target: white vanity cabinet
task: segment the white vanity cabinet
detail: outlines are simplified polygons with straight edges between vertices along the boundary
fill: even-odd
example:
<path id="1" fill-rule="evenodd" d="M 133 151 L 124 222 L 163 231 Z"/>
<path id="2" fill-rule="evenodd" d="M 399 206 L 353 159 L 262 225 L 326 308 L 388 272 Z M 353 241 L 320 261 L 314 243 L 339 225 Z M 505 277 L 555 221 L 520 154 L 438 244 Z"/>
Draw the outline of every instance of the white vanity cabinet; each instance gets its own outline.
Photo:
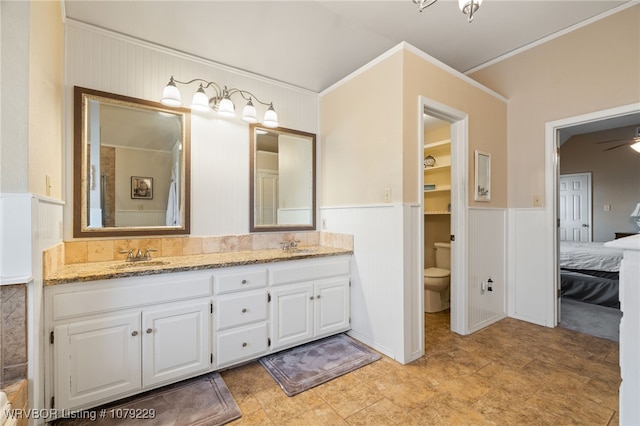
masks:
<path id="1" fill-rule="evenodd" d="M 266 353 L 268 349 L 268 316 L 267 267 L 263 265 L 228 268 L 214 273 L 214 361 L 216 369 L 258 357 Z"/>
<path id="2" fill-rule="evenodd" d="M 350 326 L 350 256 L 339 256 L 330 258 L 312 259 L 305 261 L 284 263 L 279 265 L 274 265 L 269 269 L 271 302 L 270 310 L 271 332 L 271 350 L 278 350 L 348 330 Z"/>
<path id="3" fill-rule="evenodd" d="M 211 273 L 179 273 L 150 277 L 138 277 L 87 283 L 65 284 L 46 288 L 46 311 L 50 334 L 48 378 L 53 375 L 53 384 L 47 387 L 48 396 L 55 408 L 73 409 L 93 406 L 211 370 L 211 350 L 210 346 L 212 297 Z"/>
<path id="4" fill-rule="evenodd" d="M 52 408 L 74 410 L 93 407 L 204 373 L 234 366 L 289 347 L 348 330 L 350 326 L 350 254 L 305 259 L 291 259 L 250 265 L 222 267 L 199 271 L 170 273 L 45 286 L 45 307 L 46 329 L 51 340 L 45 351 L 45 398 Z"/>

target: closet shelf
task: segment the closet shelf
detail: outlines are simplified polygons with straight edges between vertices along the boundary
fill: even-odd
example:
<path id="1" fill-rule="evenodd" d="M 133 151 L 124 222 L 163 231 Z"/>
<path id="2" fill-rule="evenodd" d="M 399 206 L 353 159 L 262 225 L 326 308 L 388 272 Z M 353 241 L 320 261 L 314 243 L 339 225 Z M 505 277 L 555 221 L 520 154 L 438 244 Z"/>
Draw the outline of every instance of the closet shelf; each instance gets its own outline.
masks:
<path id="1" fill-rule="evenodd" d="M 447 165 L 438 165 L 431 167 L 426 167 L 424 168 L 424 172 L 426 172 L 441 169 L 448 169 L 452 166 L 449 164 L 445 164 Z"/>
<path id="2" fill-rule="evenodd" d="M 448 140 L 444 140 L 431 143 L 424 144 L 423 149 L 432 148 L 445 145 L 450 144 L 450 139 L 446 139 Z"/>
<path id="3" fill-rule="evenodd" d="M 452 213 L 449 211 L 426 211 L 425 210 L 424 215 L 449 215 Z"/>
<path id="4" fill-rule="evenodd" d="M 450 185 L 444 186 L 445 185 L 438 187 L 435 189 L 424 190 L 425 193 L 432 192 L 439 192 L 450 191 L 451 189 Z"/>

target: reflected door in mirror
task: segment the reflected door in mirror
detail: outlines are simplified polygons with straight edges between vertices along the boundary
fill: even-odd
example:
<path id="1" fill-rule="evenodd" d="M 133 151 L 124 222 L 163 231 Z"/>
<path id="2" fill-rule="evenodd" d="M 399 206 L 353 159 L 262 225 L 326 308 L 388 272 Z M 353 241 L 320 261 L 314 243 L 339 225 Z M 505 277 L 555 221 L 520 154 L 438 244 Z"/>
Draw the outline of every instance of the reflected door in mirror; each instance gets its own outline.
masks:
<path id="1" fill-rule="evenodd" d="M 252 124 L 251 157 L 251 204 L 250 225 L 252 231 L 293 230 L 315 229 L 315 135 L 283 128 L 269 129 Z"/>

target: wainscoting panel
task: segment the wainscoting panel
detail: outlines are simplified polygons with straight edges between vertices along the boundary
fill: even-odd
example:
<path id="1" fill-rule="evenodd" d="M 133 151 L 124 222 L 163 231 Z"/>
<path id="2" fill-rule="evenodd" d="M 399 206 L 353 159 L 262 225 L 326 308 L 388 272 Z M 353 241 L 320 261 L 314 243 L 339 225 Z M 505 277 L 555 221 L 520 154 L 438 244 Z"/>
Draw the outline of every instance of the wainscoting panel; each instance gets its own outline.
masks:
<path id="1" fill-rule="evenodd" d="M 468 303 L 468 332 L 473 332 L 505 317 L 507 312 L 507 298 L 506 273 L 507 257 L 506 253 L 507 241 L 506 233 L 507 227 L 507 215 L 505 209 L 484 209 L 470 208 L 468 217 L 469 223 L 469 270 Z"/>
<path id="2" fill-rule="evenodd" d="M 508 284 L 509 316 L 540 325 L 552 326 L 553 312 L 548 312 L 548 307 L 553 305 L 553 277 L 555 266 L 547 261 L 551 258 L 548 252 L 548 237 L 554 231 L 547 229 L 546 213 L 544 209 L 510 209 L 509 214 L 509 248 L 508 253 L 509 275 Z"/>
<path id="3" fill-rule="evenodd" d="M 122 227 L 135 226 L 165 226 L 166 222 L 166 210 L 118 210 L 116 213 L 116 221 L 115 219 L 116 226 Z"/>
<path id="4" fill-rule="evenodd" d="M 26 283 L 32 275 L 32 244 L 31 227 L 32 209 L 32 195 L 28 193 L 21 194 L 0 194 L 0 229 L 2 237 L 0 243 L 0 284 L 19 284 Z"/>
<path id="5" fill-rule="evenodd" d="M 158 101 L 170 77 L 185 81 L 195 78 L 211 80 L 230 87 L 238 87 L 253 92 L 262 99 L 273 101 L 281 126 L 314 133 L 318 132 L 318 97 L 316 93 L 257 76 L 222 65 L 67 19 L 65 26 L 65 117 L 65 163 L 73 165 L 73 85 L 150 100 Z M 192 147 L 191 183 L 192 213 L 191 234 L 202 236 L 224 235 L 247 233 L 249 228 L 249 187 L 248 183 L 249 163 L 249 125 L 239 119 L 224 119 L 214 113 L 194 113 L 192 117 L 191 141 Z M 65 240 L 72 240 L 72 202 L 65 207 Z M 66 199 L 72 200 L 73 167 L 65 167 Z M 197 86 L 179 86 L 184 100 L 188 103 Z M 257 106 L 259 115 L 264 109 Z"/>
<path id="6" fill-rule="evenodd" d="M 416 261 L 405 260 L 405 249 L 411 243 L 403 242 L 403 235 L 411 229 L 405 230 L 403 224 L 416 209 L 401 205 L 391 204 L 336 207 L 325 207 L 320 209 L 320 223 L 326 223 L 326 231 L 354 235 L 354 255 L 351 276 L 351 334 L 357 339 L 400 362 L 407 362 L 421 344 L 412 330 L 423 315 L 419 310 L 420 305 L 416 295 L 420 290 L 411 290 L 411 284 L 418 284 L 410 269 L 416 269 Z M 413 299 L 410 308 L 405 305 L 407 299 Z M 419 235 L 416 231 L 414 239 Z M 412 256 L 417 259 L 417 253 Z"/>

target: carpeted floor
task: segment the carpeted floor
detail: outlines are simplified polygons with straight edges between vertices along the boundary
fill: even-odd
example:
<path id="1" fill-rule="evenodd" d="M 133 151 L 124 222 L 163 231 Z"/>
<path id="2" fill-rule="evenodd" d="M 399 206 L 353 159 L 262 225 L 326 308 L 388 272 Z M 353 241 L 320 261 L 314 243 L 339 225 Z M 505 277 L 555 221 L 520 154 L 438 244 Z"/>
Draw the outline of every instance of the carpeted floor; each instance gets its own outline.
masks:
<path id="1" fill-rule="evenodd" d="M 188 425 L 213 426 L 222 425 L 241 417 L 241 411 L 219 373 L 215 372 L 170 385 L 87 411 L 78 411 L 76 415 L 82 414 L 82 418 L 56 420 L 53 424 L 61 426 L 93 426 L 100 425 L 109 426 L 139 424 L 146 425 L 161 425 L 184 426 Z"/>
<path id="2" fill-rule="evenodd" d="M 579 332 L 617 342 L 619 341 L 619 326 L 622 312 L 618 309 L 592 304 L 585 303 L 569 299 L 562 298 L 561 301 L 561 320 L 559 326 L 565 328 Z"/>
<path id="3" fill-rule="evenodd" d="M 259 360 L 262 365 L 276 381 L 288 396 L 293 396 L 308 389 L 327 382 L 342 375 L 371 363 L 381 358 L 379 354 L 344 334 L 337 335 L 263 357 Z"/>

